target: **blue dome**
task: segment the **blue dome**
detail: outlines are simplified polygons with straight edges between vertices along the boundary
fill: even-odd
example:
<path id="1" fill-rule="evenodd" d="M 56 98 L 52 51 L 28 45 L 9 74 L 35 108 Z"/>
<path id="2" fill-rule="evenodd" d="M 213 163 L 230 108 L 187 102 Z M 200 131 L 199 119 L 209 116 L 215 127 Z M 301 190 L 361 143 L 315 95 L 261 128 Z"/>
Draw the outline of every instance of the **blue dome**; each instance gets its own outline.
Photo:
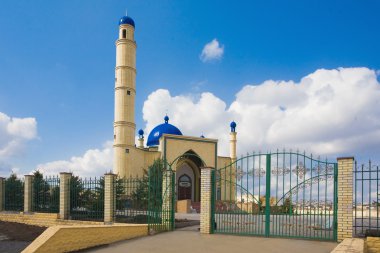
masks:
<path id="1" fill-rule="evenodd" d="M 141 128 L 138 132 L 139 135 L 142 136 L 144 135 L 144 132 Z"/>
<path id="2" fill-rule="evenodd" d="M 134 27 L 135 27 L 135 25 L 134 21 L 131 17 L 127 16 L 123 16 L 119 21 L 119 25 L 128 24 Z"/>
<path id="3" fill-rule="evenodd" d="M 231 132 L 235 132 L 237 124 L 235 124 L 237 123 L 233 121 L 230 123 L 231 131 Z"/>
<path id="4" fill-rule="evenodd" d="M 181 131 L 176 127 L 175 126 L 168 123 L 169 118 L 166 116 L 164 120 L 165 120 L 165 123 L 159 125 L 154 128 L 150 133 L 148 137 L 147 144 L 147 146 L 158 146 L 160 137 L 164 134 L 181 135 L 182 135 Z"/>

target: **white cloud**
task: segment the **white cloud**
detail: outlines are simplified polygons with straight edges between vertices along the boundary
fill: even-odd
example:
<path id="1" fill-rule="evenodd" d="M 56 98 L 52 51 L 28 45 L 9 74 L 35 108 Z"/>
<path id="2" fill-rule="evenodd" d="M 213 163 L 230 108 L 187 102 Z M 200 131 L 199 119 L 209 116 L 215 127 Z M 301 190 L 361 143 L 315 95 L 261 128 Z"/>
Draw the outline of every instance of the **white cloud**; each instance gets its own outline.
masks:
<path id="1" fill-rule="evenodd" d="M 112 141 L 108 141 L 104 144 L 102 149 L 90 149 L 85 152 L 82 156 L 74 156 L 67 160 L 60 160 L 37 165 L 37 169 L 41 171 L 45 175 L 56 175 L 61 172 L 71 172 L 75 175 L 84 176 L 99 176 L 104 174 L 112 170 L 113 164 L 113 152 Z"/>
<path id="2" fill-rule="evenodd" d="M 143 117 L 146 122 L 146 134 L 156 125 L 163 122 L 163 117 L 167 111 L 171 119 L 171 123 L 179 127 L 184 135 L 200 136 L 202 133 L 207 137 L 219 139 L 219 150 L 222 155 L 228 155 L 229 123 L 233 118 L 237 123 L 238 141 L 238 152 L 242 154 L 254 151 L 263 151 L 286 148 L 305 150 L 320 155 L 335 155 L 364 153 L 370 151 L 380 151 L 378 143 L 380 139 L 380 86 L 375 71 L 365 68 L 340 68 L 330 70 L 320 69 L 302 78 L 300 82 L 288 81 L 266 81 L 259 85 L 246 85 L 236 94 L 236 98 L 228 108 L 225 102 L 211 93 L 205 92 L 198 99 L 188 95 L 171 96 L 168 90 L 158 90 L 150 94 L 144 104 Z"/>
<path id="3" fill-rule="evenodd" d="M 379 153 L 380 127 L 380 87 L 375 71 L 364 68 L 340 68 L 331 70 L 320 69 L 302 78 L 300 82 L 288 81 L 266 81 L 258 85 L 246 85 L 237 93 L 234 101 L 228 106 L 223 100 L 208 92 L 203 92 L 200 96 L 186 95 L 172 96 L 168 90 L 160 89 L 152 92 L 144 103 L 143 110 L 143 118 L 146 123 L 145 131 L 146 135 L 157 125 L 163 123 L 163 118 L 167 112 L 171 123 L 177 126 L 185 135 L 196 136 L 203 134 L 207 137 L 219 139 L 219 155 L 229 155 L 229 123 L 233 120 L 237 121 L 238 143 L 238 153 L 243 154 L 254 151 L 263 151 L 286 148 L 300 149 L 320 155 L 337 155 L 365 153 L 371 150 Z M 56 174 L 65 170 L 81 176 L 89 176 L 102 175 L 111 169 L 113 164 L 113 156 L 112 141 L 107 141 L 102 149 L 90 149 L 80 156 L 75 156 L 69 159 L 39 164 L 36 168 L 41 170 L 46 174 Z"/>
<path id="4" fill-rule="evenodd" d="M 37 122 L 35 118 L 19 118 L 11 117 L 1 112 L 0 113 L 0 162 L 3 161 L 3 162 L 8 158 L 16 155 L 20 153 L 23 149 L 28 141 L 32 140 L 37 138 Z"/>
<path id="5" fill-rule="evenodd" d="M 213 39 L 213 40 L 205 45 L 200 56 L 200 59 L 204 62 L 215 60 L 220 60 L 222 57 L 224 53 L 224 46 L 220 44 L 218 40 L 217 39 Z"/>

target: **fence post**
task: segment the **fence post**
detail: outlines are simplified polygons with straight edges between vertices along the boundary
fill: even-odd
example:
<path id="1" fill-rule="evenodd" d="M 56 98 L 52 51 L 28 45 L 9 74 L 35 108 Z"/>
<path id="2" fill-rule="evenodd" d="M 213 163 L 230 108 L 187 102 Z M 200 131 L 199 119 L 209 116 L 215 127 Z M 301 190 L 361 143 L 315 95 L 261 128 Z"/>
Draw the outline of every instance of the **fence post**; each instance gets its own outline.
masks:
<path id="1" fill-rule="evenodd" d="M 70 182 L 72 175 L 72 173 L 62 172 L 60 174 L 60 195 L 59 218 L 63 220 L 65 220 L 69 219 L 70 213 Z"/>
<path id="2" fill-rule="evenodd" d="M 33 175 L 25 175 L 24 190 L 24 213 L 28 213 L 32 212 L 33 194 Z"/>
<path id="3" fill-rule="evenodd" d="M 0 212 L 5 210 L 4 206 L 5 204 L 5 178 L 1 177 L 0 178 Z"/>
<path id="4" fill-rule="evenodd" d="M 337 241 L 340 242 L 346 238 L 352 238 L 353 228 L 353 173 L 354 157 L 343 157 L 341 158 L 337 158 L 338 164 L 338 190 L 337 194 L 338 196 L 337 219 Z"/>
<path id="5" fill-rule="evenodd" d="M 213 168 L 207 167 L 205 167 L 201 169 L 201 193 L 200 216 L 200 232 L 204 234 L 210 234 L 212 231 L 212 204 L 213 206 L 212 200 L 213 196 L 212 195 L 213 191 L 212 186 L 213 185 L 212 178 Z"/>
<path id="6" fill-rule="evenodd" d="M 114 221 L 115 202 L 116 196 L 115 187 L 115 183 L 116 175 L 111 173 L 107 173 L 104 177 L 105 186 L 104 191 L 104 223 L 107 224 L 112 224 Z"/>

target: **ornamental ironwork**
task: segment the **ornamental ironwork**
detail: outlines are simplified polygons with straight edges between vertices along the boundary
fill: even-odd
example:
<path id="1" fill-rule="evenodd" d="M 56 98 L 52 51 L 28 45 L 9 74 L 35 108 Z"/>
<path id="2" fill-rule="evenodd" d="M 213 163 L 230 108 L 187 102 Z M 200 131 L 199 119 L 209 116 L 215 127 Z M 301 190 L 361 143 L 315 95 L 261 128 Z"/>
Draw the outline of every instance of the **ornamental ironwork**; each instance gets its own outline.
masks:
<path id="1" fill-rule="evenodd" d="M 306 168 L 302 162 L 299 162 L 297 166 L 291 171 L 298 176 L 297 177 L 301 178 L 300 179 L 304 178 L 307 172 L 311 170 L 307 168 Z"/>

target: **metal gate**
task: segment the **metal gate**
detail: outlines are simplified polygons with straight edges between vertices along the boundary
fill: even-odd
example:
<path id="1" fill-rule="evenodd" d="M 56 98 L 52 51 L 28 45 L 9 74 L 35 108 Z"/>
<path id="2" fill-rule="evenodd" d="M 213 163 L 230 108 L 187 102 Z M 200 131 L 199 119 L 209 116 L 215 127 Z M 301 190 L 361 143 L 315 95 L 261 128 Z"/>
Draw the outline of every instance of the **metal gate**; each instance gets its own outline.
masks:
<path id="1" fill-rule="evenodd" d="M 213 200 L 212 216 L 214 221 L 213 232 L 218 233 L 278 237 L 299 238 L 336 241 L 337 207 L 337 164 L 307 156 L 303 154 L 284 151 L 264 154 L 259 153 L 245 156 L 220 169 L 216 170 L 214 178 L 215 194 Z"/>
<path id="2" fill-rule="evenodd" d="M 171 168 L 171 166 L 162 160 L 156 160 L 153 165 L 149 167 L 148 174 L 148 224 L 150 232 L 157 232 L 170 231 L 174 229 L 175 214 L 174 210 L 175 204 L 175 172 Z"/>

